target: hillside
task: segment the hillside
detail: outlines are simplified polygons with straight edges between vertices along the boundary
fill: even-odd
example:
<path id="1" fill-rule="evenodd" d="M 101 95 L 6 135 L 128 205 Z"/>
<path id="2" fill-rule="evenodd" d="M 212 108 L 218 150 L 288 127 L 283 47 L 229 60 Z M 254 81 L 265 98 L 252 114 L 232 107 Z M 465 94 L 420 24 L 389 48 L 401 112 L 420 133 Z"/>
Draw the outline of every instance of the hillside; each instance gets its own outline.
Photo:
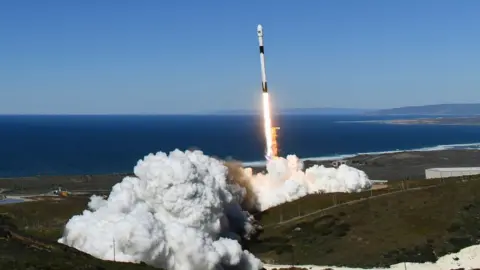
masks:
<path id="1" fill-rule="evenodd" d="M 390 182 L 389 189 L 364 192 L 360 194 L 322 194 L 305 197 L 297 201 L 279 206 L 269 210 L 259 217 L 267 225 L 265 230 L 256 241 L 249 243 L 249 249 L 265 262 L 277 264 L 299 264 L 330 265 L 354 267 L 383 267 L 405 261 L 414 262 L 434 261 L 439 257 L 478 243 L 480 236 L 480 179 L 477 177 L 468 179 L 401 181 Z"/>
<path id="2" fill-rule="evenodd" d="M 53 201 L 35 202 L 0 206 L 0 269 L 19 270 L 29 270 L 33 269 L 40 270 L 58 270 L 62 269 L 79 270 L 93 269 L 100 270 L 125 270 L 156 269 L 143 264 L 122 263 L 107 261 L 103 261 L 69 247 L 56 243 L 56 239 L 62 234 L 63 227 L 66 222 L 73 214 L 80 213 L 85 207 L 88 200 L 82 199 L 69 199 L 67 205 Z"/>
<path id="3" fill-rule="evenodd" d="M 469 178 L 391 181 L 387 188 L 359 193 L 320 194 L 307 196 L 299 200 L 278 206 L 256 215 L 264 226 L 264 231 L 255 239 L 244 246 L 267 263 L 289 264 L 293 262 L 304 264 L 338 265 L 362 267 L 384 266 L 404 261 L 420 262 L 431 261 L 443 255 L 477 243 L 480 238 L 480 177 Z M 110 262 L 104 262 L 70 248 L 58 244 L 54 241 L 61 236 L 64 225 L 71 216 L 81 213 L 86 206 L 87 198 L 70 197 L 62 201 L 49 201 L 33 202 L 0 206 L 0 239 L 1 269 L 27 269 L 34 264 L 36 269 L 126 269 L 154 269 L 145 265 L 125 264 Z M 14 262 L 20 253 L 22 260 Z"/>
<path id="4" fill-rule="evenodd" d="M 433 261 L 438 256 L 455 251 L 478 242 L 480 221 L 480 180 L 476 178 L 447 180 L 446 184 L 439 180 L 397 181 L 391 182 L 386 190 L 349 194 L 324 194 L 309 196 L 302 199 L 273 208 L 259 215 L 266 229 L 257 242 L 249 243 L 248 248 L 265 261 L 289 264 L 293 261 L 303 264 L 331 264 L 353 266 L 380 266 L 405 261 Z M 81 212 L 86 207 L 87 199 L 71 197 L 61 202 L 55 201 L 44 201 L 0 206 L 0 269 L 95 269 L 99 270 L 116 269 L 155 269 L 141 264 L 128 264 L 102 261 L 68 247 L 57 244 L 55 240 L 61 235 L 63 226 L 70 217 Z M 333 206 L 333 208 L 306 216 L 304 215 Z M 341 205 L 350 201 L 349 205 Z"/>
<path id="5" fill-rule="evenodd" d="M 476 104 L 438 104 L 434 105 L 414 106 L 401 107 L 397 108 L 378 110 L 366 113 L 369 115 L 480 115 L 480 104 L 474 103 Z"/>

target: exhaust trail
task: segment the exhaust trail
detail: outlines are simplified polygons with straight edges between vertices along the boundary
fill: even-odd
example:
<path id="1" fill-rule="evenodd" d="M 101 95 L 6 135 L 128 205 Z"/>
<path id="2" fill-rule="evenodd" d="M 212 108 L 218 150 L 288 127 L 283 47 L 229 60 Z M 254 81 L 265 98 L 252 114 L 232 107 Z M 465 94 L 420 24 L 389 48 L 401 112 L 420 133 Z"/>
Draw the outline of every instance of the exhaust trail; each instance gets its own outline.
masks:
<path id="1" fill-rule="evenodd" d="M 263 95 L 263 109 L 264 127 L 266 146 L 266 151 L 265 155 L 267 159 L 271 159 L 273 156 L 272 128 L 271 118 L 270 113 L 270 108 L 269 97 L 268 92 L 264 92 Z"/>

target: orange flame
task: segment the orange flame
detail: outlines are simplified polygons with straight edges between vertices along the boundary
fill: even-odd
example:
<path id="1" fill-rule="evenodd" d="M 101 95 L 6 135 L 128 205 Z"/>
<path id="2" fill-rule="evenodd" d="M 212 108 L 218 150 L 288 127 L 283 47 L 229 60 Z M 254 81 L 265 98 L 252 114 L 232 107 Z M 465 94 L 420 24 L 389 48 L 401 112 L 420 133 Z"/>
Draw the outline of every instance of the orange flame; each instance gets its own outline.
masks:
<path id="1" fill-rule="evenodd" d="M 277 130 L 281 128 L 277 127 L 272 127 L 272 155 L 273 157 L 277 157 L 278 155 L 278 151 L 277 134 Z"/>
<path id="2" fill-rule="evenodd" d="M 277 157 L 278 153 L 277 136 L 277 131 L 278 127 L 272 127 L 272 121 L 270 113 L 270 108 L 269 97 L 268 93 L 263 93 L 263 108 L 264 128 L 266 144 L 266 152 L 265 154 L 267 159 Z"/>

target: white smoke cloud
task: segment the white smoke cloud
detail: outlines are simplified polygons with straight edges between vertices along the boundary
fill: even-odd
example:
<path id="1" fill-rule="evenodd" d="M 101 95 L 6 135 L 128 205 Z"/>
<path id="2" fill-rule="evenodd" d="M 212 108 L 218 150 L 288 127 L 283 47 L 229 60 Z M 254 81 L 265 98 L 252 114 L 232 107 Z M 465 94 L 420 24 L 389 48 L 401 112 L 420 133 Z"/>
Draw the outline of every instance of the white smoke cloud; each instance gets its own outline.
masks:
<path id="1" fill-rule="evenodd" d="M 130 262 L 144 262 L 151 265 L 168 269 L 192 270 L 199 269 L 261 269 L 261 262 L 247 251 L 243 251 L 238 241 L 227 238 L 238 238 L 233 232 L 228 218 L 234 219 L 236 228 L 246 231 L 252 230 L 252 226 L 236 201 L 226 180 L 226 167 L 219 161 L 204 155 L 201 151 L 183 151 L 175 150 L 168 156 L 164 153 L 151 154 L 140 160 L 134 170 L 136 177 L 127 177 L 113 187 L 108 200 L 94 196 L 89 204 L 90 210 L 84 210 L 83 215 L 73 216 L 66 225 L 64 235 L 58 242 L 68 245 L 102 259 Z"/>
<path id="2" fill-rule="evenodd" d="M 252 216 L 242 210 L 240 205 L 253 198 L 260 210 L 264 210 L 279 204 L 297 199 L 308 194 L 323 192 L 354 192 L 370 187 L 371 183 L 365 173 L 356 169 L 343 165 L 337 169 L 314 166 L 302 172 L 303 164 L 297 157 L 292 155 L 286 158 L 277 158 L 267 163 L 267 174 L 252 174 L 252 168 L 238 168 L 230 164 L 230 176 L 226 165 L 220 161 L 205 155 L 200 151 L 189 151 L 183 152 L 176 150 L 167 155 L 160 152 L 155 155 L 151 154 L 138 162 L 134 169 L 135 177 L 126 177 L 119 183 L 114 186 L 107 200 L 93 195 L 88 206 L 91 210 L 85 210 L 82 215 L 72 217 L 66 225 L 64 235 L 58 242 L 68 245 L 102 259 L 130 262 L 143 262 L 158 267 L 174 270 L 261 269 L 262 263 L 247 251 L 243 251 L 238 239 L 247 238 L 258 229 Z"/>
<path id="3" fill-rule="evenodd" d="M 323 166 L 315 165 L 303 171 L 303 163 L 299 158 L 294 155 L 290 155 L 285 158 L 278 158 L 271 160 L 267 163 L 267 173 L 252 175 L 252 168 L 246 168 L 245 173 L 251 180 L 251 184 L 257 200 L 257 207 L 262 211 L 280 204 L 298 199 L 309 194 L 320 193 L 343 192 L 358 192 L 370 188 L 372 184 L 365 172 L 346 165 L 342 165 L 337 168 L 327 168 Z"/>

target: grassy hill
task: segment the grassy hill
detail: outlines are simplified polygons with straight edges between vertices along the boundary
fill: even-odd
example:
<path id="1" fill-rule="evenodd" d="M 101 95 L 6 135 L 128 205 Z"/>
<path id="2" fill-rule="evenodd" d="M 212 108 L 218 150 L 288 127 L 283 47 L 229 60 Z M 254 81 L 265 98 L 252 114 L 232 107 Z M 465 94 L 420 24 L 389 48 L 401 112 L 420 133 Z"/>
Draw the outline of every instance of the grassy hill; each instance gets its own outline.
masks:
<path id="1" fill-rule="evenodd" d="M 353 267 L 372 267 L 387 266 L 404 261 L 417 262 L 434 261 L 439 257 L 477 243 L 480 237 L 480 183 L 478 178 L 465 179 L 406 181 L 392 182 L 387 190 L 376 191 L 378 196 L 369 192 L 357 194 L 324 194 L 308 196 L 296 202 L 282 205 L 265 212 L 261 218 L 263 223 L 270 224 L 256 241 L 252 241 L 247 247 L 264 261 L 272 263 L 288 264 L 292 263 L 346 266 Z M 313 214 L 306 215 L 317 207 Z M 326 210 L 318 211 L 321 207 Z"/>
<path id="2" fill-rule="evenodd" d="M 57 243 L 56 241 L 62 234 L 64 224 L 74 214 L 80 213 L 86 206 L 88 200 L 71 198 L 63 202 L 53 201 L 31 202 L 19 204 L 4 205 L 0 206 L 0 269 L 19 270 L 59 270 L 63 269 L 78 270 L 85 270 L 89 269 L 102 270 L 116 269 L 125 270 L 156 269 L 143 264 L 137 264 L 103 261 L 69 247 Z"/>
<path id="3" fill-rule="evenodd" d="M 345 194 L 320 194 L 308 196 L 296 201 L 275 207 L 257 215 L 266 229 L 256 240 L 245 243 L 245 247 L 266 262 L 285 264 L 297 263 L 304 264 L 341 265 L 356 267 L 384 266 L 404 261 L 433 261 L 438 257 L 476 243 L 480 237 L 480 177 L 446 179 L 391 181 L 387 188 L 359 193 Z M 105 262 L 55 242 L 62 234 L 64 225 L 72 215 L 81 213 L 86 207 L 88 199 L 71 197 L 61 201 L 51 201 L 31 202 L 0 206 L 0 269 L 154 269 L 145 265 Z"/>

